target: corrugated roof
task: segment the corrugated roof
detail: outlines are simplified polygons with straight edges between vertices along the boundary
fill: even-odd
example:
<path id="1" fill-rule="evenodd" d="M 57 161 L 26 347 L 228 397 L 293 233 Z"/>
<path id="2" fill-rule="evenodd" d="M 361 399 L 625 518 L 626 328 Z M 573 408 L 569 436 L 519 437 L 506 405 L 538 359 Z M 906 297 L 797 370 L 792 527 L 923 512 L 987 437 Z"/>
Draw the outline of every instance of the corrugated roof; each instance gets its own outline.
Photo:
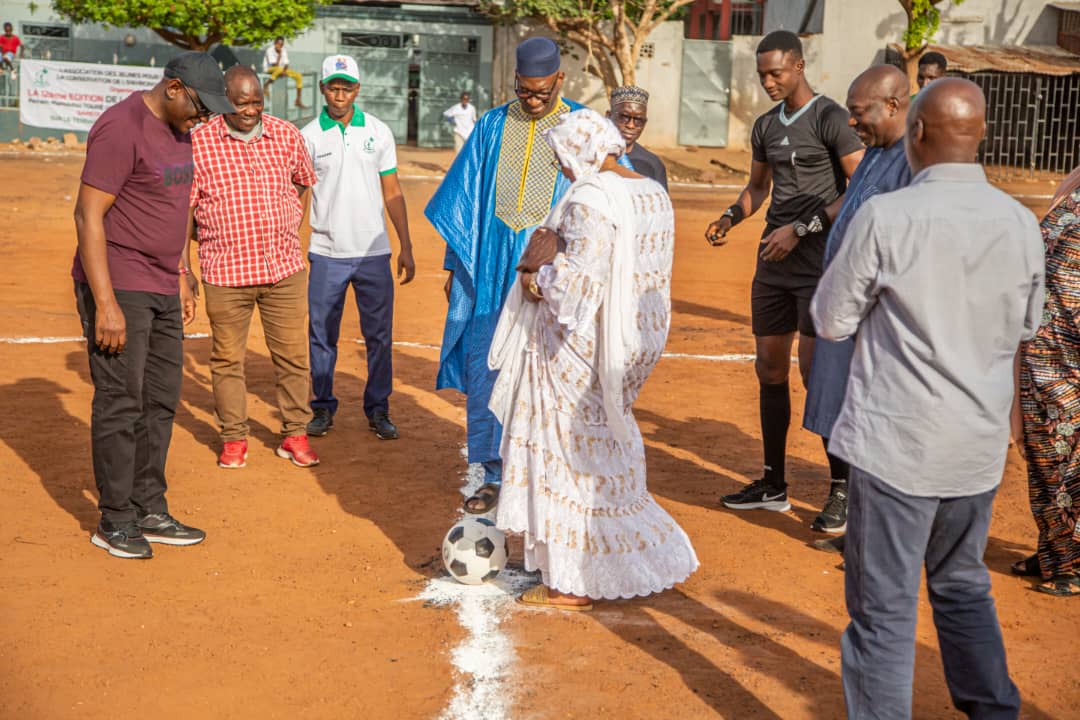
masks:
<path id="1" fill-rule="evenodd" d="M 1030 73 L 1062 76 L 1080 73 L 1080 56 L 1056 46 L 979 46 L 929 45 L 927 51 L 938 51 L 947 58 L 950 71 L 957 71 L 970 73 L 982 71 L 993 71 L 1011 73 Z M 900 45 L 892 45 L 893 49 L 899 51 Z"/>

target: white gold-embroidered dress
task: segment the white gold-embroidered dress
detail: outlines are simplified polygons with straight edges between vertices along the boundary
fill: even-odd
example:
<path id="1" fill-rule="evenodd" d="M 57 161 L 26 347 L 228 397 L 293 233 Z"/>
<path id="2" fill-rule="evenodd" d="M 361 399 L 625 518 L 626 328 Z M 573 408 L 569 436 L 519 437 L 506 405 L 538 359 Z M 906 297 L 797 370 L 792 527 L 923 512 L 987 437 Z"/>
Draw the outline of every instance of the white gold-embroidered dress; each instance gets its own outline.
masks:
<path id="1" fill-rule="evenodd" d="M 699 565 L 687 535 L 647 492 L 644 444 L 630 409 L 664 348 L 669 328 L 674 219 L 671 202 L 661 186 L 649 179 L 628 179 L 605 173 L 604 184 L 622 183 L 633 209 L 613 202 L 597 187 L 586 187 L 570 197 L 555 227 L 567 246 L 536 278 L 544 294 L 526 331 L 525 353 L 511 396 L 502 442 L 503 480 L 496 522 L 501 529 L 524 534 L 526 568 L 542 570 L 544 584 L 561 592 L 594 598 L 628 598 L 662 591 L 687 578 Z M 602 336 L 605 301 L 614 294 L 622 299 L 615 313 L 629 322 L 620 334 L 623 360 L 621 389 L 624 423 L 614 429 L 605 408 L 602 377 Z M 632 237 L 632 247 L 625 257 L 620 288 L 611 288 L 615 243 Z M 628 225 L 621 234 L 615 230 L 619 221 Z M 617 219 L 620 209 L 633 217 Z"/>

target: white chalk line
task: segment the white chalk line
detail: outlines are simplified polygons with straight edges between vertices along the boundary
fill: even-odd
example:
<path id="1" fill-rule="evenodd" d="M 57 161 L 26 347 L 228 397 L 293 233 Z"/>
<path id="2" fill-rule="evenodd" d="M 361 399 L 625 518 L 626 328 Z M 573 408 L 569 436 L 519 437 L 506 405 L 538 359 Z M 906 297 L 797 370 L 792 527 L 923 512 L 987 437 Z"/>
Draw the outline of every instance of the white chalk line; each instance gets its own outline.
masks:
<path id="1" fill-rule="evenodd" d="M 711 362 L 749 362 L 755 360 L 755 355 L 744 353 L 734 353 L 714 355 L 670 352 L 661 354 L 663 358 L 672 359 L 695 360 Z M 0 338 L 0 344 L 26 345 L 72 343 L 85 343 L 85 338 L 81 336 L 59 337 L 50 337 L 14 337 Z M 393 341 L 393 346 L 436 351 L 441 349 L 439 345 L 405 341 Z M 185 334 L 185 340 L 206 339 L 210 336 L 205 333 Z M 356 344 L 364 344 L 363 339 L 353 339 Z"/>
<path id="2" fill-rule="evenodd" d="M 511 638 L 500 627 L 512 607 L 516 596 L 537 582 L 535 576 L 510 568 L 504 568 L 493 582 L 477 586 L 464 585 L 447 576 L 433 578 L 415 599 L 441 606 L 453 606 L 460 624 L 467 632 L 465 639 L 451 651 L 451 662 L 456 674 L 451 700 L 439 720 L 510 720 L 515 688 L 509 682 L 516 656 Z M 461 492 L 464 498 L 471 496 L 484 481 L 484 469 L 479 463 L 468 466 Z M 466 449 L 462 447 L 462 454 L 467 455 Z"/>

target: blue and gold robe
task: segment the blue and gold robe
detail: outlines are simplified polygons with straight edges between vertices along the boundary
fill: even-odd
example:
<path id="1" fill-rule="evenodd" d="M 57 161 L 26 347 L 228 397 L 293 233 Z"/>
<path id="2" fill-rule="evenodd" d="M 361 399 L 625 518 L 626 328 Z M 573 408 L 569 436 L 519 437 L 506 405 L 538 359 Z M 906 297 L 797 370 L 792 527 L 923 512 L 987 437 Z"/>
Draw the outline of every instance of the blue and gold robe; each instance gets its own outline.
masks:
<path id="1" fill-rule="evenodd" d="M 571 184 L 555 166 L 555 156 L 541 134 L 557 124 L 561 116 L 583 106 L 562 98 L 552 111 L 540 120 L 532 120 L 515 101 L 493 109 L 483 115 L 424 211 L 447 245 L 444 267 L 454 274 L 442 345 L 437 388 L 455 388 L 467 394 L 469 463 L 498 461 L 501 428 L 487 406 L 495 376 L 487 367 L 487 356 L 502 306 L 516 277 L 516 266 L 530 236 Z"/>

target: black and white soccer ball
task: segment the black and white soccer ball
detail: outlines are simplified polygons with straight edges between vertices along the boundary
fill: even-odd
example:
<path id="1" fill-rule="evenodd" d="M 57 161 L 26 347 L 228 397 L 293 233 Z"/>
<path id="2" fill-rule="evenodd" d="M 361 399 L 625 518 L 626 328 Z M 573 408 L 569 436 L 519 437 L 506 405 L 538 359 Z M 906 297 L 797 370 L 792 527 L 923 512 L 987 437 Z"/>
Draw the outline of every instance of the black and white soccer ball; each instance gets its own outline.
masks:
<path id="1" fill-rule="evenodd" d="M 494 579 L 506 564 L 508 556 L 506 535 L 496 527 L 492 521 L 481 517 L 465 517 L 454 525 L 447 534 L 443 542 L 442 555 L 445 567 L 454 579 L 464 584 L 477 585 Z"/>

